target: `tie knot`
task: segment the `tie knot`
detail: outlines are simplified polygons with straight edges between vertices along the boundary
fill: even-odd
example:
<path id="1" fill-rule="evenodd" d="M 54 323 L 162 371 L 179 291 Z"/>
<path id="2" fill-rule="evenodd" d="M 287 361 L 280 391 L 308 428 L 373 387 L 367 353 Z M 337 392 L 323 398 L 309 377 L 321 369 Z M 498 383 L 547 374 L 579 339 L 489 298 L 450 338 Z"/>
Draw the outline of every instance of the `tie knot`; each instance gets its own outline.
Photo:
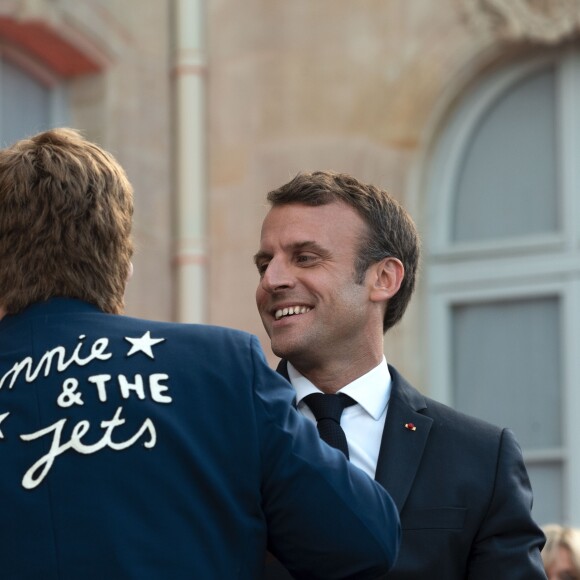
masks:
<path id="1" fill-rule="evenodd" d="M 343 410 L 347 407 L 356 404 L 356 401 L 347 395 L 341 393 L 337 394 L 312 393 L 306 396 L 303 400 L 311 410 L 318 422 L 324 419 L 330 419 L 339 423 Z"/>

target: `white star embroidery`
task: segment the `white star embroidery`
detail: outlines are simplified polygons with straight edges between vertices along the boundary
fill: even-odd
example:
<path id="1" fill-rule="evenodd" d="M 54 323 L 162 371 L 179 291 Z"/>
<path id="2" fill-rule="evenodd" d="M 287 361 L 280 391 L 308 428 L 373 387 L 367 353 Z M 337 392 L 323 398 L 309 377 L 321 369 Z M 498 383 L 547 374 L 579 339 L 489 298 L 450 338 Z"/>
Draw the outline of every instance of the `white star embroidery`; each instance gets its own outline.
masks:
<path id="1" fill-rule="evenodd" d="M 11 413 L 9 412 L 7 412 L 0 415 L 0 423 L 2 423 L 5 418 Z M 0 429 L 0 439 L 3 439 L 4 437 L 3 433 Z"/>
<path id="2" fill-rule="evenodd" d="M 133 338 L 125 337 L 125 339 L 133 345 L 127 354 L 127 358 L 137 352 L 142 352 L 152 359 L 155 359 L 152 350 L 152 346 L 166 340 L 163 338 L 157 339 L 153 339 L 150 334 L 150 331 L 147 331 L 142 337 L 138 338 Z"/>

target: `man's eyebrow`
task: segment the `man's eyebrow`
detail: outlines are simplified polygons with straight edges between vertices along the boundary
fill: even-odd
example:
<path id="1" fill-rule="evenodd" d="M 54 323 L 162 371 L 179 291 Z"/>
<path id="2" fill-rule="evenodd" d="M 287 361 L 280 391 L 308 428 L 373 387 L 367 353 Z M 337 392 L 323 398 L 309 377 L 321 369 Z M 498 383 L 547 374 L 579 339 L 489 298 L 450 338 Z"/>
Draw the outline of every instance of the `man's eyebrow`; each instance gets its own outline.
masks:
<path id="1" fill-rule="evenodd" d="M 324 255 L 328 254 L 330 252 L 316 242 L 309 240 L 304 241 L 296 242 L 289 245 L 288 249 L 293 252 L 306 251 L 312 251 Z M 264 251 L 258 251 L 253 257 L 254 263 L 257 265 L 259 261 L 271 258 L 272 254 L 268 252 Z"/>
<path id="2" fill-rule="evenodd" d="M 268 253 L 263 251 L 259 251 L 253 256 L 253 260 L 256 265 L 257 265 L 259 261 L 271 257 L 271 254 Z"/>
<path id="3" fill-rule="evenodd" d="M 291 245 L 291 250 L 295 252 L 302 251 L 311 251 L 325 256 L 329 254 L 329 250 L 325 248 L 315 241 L 311 241 L 307 240 L 307 241 L 298 242 Z"/>
<path id="4" fill-rule="evenodd" d="M 288 249 L 293 252 L 298 252 L 308 250 L 322 254 L 327 254 L 329 251 L 322 247 L 319 243 L 312 240 L 305 240 L 301 242 L 295 242 L 289 245 Z M 254 263 L 256 264 L 260 260 L 266 259 L 272 257 L 272 253 L 261 250 L 254 255 Z"/>
<path id="5" fill-rule="evenodd" d="M 291 245 L 292 250 L 316 249 L 315 250 L 323 251 L 323 249 L 317 242 L 313 241 L 306 240 L 306 241 L 297 242 Z"/>

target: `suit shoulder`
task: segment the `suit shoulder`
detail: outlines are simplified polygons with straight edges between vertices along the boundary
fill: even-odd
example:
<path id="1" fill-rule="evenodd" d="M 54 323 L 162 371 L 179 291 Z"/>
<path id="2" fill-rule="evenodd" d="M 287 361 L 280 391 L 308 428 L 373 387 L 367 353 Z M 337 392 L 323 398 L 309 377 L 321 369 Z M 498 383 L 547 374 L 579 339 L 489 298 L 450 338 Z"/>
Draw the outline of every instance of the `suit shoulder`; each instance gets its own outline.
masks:
<path id="1" fill-rule="evenodd" d="M 486 434 L 489 436 L 500 437 L 505 428 L 499 426 L 479 418 L 469 415 L 428 397 L 425 397 L 427 404 L 426 414 L 436 419 L 439 423 L 443 423 L 450 429 L 455 428 L 464 432 L 468 431 L 478 435 L 482 435 Z"/>
<path id="2" fill-rule="evenodd" d="M 506 429 L 457 410 L 447 405 L 425 395 L 412 386 L 394 368 L 390 367 L 391 375 L 393 379 L 393 391 L 392 396 L 399 398 L 402 402 L 422 414 L 432 419 L 435 427 L 443 428 L 447 431 L 461 433 L 461 437 L 467 437 L 471 434 L 476 437 L 482 437 L 498 439 Z"/>
<path id="3" fill-rule="evenodd" d="M 171 343 L 172 347 L 176 352 L 182 349 L 194 349 L 201 357 L 205 352 L 213 360 L 222 357 L 228 358 L 236 353 L 245 359 L 256 353 L 261 358 L 265 357 L 257 337 L 247 332 L 227 327 L 213 325 L 169 322 L 159 321 L 115 315 L 110 315 L 111 320 L 108 324 L 108 330 L 117 334 L 126 336 L 130 334 L 141 336 L 148 331 L 153 338 L 162 338 Z"/>
<path id="4" fill-rule="evenodd" d="M 229 340 L 235 342 L 250 342 L 254 336 L 245 331 L 223 326 L 204 324 L 191 323 L 169 322 L 123 316 L 113 315 L 119 326 L 127 328 L 140 328 L 178 335 L 189 336 L 206 339 L 214 339 Z"/>

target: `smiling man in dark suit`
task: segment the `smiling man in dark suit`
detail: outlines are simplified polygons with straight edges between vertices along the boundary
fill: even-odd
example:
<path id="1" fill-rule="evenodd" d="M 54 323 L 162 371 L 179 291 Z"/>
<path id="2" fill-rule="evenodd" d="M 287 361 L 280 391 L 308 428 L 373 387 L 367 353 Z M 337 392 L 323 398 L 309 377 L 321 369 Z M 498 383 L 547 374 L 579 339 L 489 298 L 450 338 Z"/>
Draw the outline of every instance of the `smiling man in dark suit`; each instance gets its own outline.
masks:
<path id="1" fill-rule="evenodd" d="M 529 580 L 545 578 L 540 557 L 543 535 L 531 517 L 532 493 L 520 450 L 511 431 L 476 420 L 421 395 L 385 360 L 382 335 L 401 319 L 413 292 L 419 257 L 419 242 L 416 228 L 406 211 L 388 193 L 345 174 L 318 172 L 301 174 L 267 196 L 272 207 L 263 222 L 259 251 L 254 257 L 260 278 L 255 299 L 274 353 L 283 359 L 278 369 L 295 387 L 297 409 L 317 424 L 322 438 L 328 439 L 331 407 L 345 408 L 334 417 L 333 444 L 350 456 L 350 460 L 379 481 L 391 493 L 400 512 L 403 535 L 399 559 L 387 578 L 394 580 L 490 580 Z M 267 566 L 267 578 L 288 578 L 277 566 Z"/>
<path id="2" fill-rule="evenodd" d="M 0 535 L 0 576 L 11 579 L 160 580 L 170 579 L 253 580 L 259 579 L 267 545 L 300 579 L 379 578 L 392 566 L 400 542 L 397 510 L 388 494 L 360 470 L 350 465 L 341 453 L 320 442 L 315 428 L 292 408 L 293 391 L 286 381 L 268 367 L 255 336 L 225 328 L 157 322 L 122 316 L 124 290 L 131 267 L 132 187 L 114 158 L 70 129 L 47 131 L 0 151 L 0 489 L 3 523 Z"/>

